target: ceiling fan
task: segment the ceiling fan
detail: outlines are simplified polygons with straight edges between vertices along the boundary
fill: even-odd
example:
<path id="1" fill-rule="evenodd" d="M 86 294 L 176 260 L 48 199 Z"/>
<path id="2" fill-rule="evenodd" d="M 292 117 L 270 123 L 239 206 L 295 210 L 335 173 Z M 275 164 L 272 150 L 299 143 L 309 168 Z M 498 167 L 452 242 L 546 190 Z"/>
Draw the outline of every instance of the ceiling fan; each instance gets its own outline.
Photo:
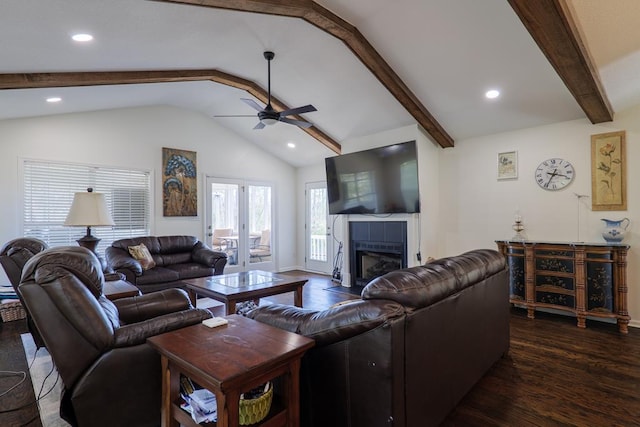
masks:
<path id="1" fill-rule="evenodd" d="M 257 116 L 260 120 L 258 124 L 253 128 L 254 130 L 261 129 L 268 125 L 272 125 L 279 121 L 305 128 L 311 127 L 313 124 L 306 121 L 296 120 L 286 116 L 296 115 L 310 112 L 317 111 L 313 105 L 307 105 L 278 112 L 274 110 L 271 104 L 270 81 L 270 64 L 276 54 L 270 51 L 265 51 L 263 55 L 268 62 L 268 100 L 267 104 L 264 108 L 252 99 L 241 98 L 242 101 L 253 108 L 258 111 Z M 214 116 L 217 117 L 253 117 L 255 116 L 237 115 L 229 115 L 225 116 Z"/>

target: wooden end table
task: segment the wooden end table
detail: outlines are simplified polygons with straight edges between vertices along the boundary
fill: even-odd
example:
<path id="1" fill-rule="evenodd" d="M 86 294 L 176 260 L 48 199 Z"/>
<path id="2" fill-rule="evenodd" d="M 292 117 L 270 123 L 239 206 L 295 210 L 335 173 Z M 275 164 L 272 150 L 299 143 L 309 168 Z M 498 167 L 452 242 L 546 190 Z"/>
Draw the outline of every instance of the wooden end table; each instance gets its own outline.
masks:
<path id="1" fill-rule="evenodd" d="M 149 338 L 147 342 L 160 353 L 162 364 L 162 427 L 197 426 L 189 414 L 179 407 L 180 374 L 184 375 L 215 394 L 218 407 L 218 420 L 215 427 L 237 427 L 239 423 L 239 402 L 241 394 L 277 377 L 283 378 L 282 396 L 274 395 L 270 411 L 266 418 L 257 425 L 272 427 L 281 426 L 298 427 L 300 422 L 299 379 L 300 362 L 304 352 L 315 344 L 312 339 L 292 333 L 237 315 L 227 316 L 228 324 L 214 328 L 209 328 L 201 324 L 191 326 Z"/>
<path id="2" fill-rule="evenodd" d="M 103 287 L 103 292 L 106 297 L 110 300 L 114 300 L 126 297 L 137 296 L 141 295 L 140 291 L 137 287 L 130 283 L 124 280 L 116 280 L 112 281 L 105 281 Z"/>
<path id="3" fill-rule="evenodd" d="M 294 291 L 294 304 L 298 307 L 302 307 L 303 287 L 308 279 L 258 270 L 249 271 L 183 280 L 187 287 L 192 303 L 195 307 L 197 295 L 205 296 L 216 300 L 225 303 L 227 315 L 236 314 L 236 302 L 254 300 L 268 296 L 290 292 Z"/>

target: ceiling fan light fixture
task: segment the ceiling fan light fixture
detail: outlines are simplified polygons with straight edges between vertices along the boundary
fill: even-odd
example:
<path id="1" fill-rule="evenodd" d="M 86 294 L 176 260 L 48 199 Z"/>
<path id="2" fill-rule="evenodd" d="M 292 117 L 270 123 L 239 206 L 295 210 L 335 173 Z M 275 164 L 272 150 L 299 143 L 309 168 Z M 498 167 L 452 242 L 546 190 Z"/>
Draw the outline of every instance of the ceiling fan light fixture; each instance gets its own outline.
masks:
<path id="1" fill-rule="evenodd" d="M 270 126 L 275 124 L 279 121 L 277 119 L 271 118 L 262 118 L 261 121 L 264 124 Z"/>

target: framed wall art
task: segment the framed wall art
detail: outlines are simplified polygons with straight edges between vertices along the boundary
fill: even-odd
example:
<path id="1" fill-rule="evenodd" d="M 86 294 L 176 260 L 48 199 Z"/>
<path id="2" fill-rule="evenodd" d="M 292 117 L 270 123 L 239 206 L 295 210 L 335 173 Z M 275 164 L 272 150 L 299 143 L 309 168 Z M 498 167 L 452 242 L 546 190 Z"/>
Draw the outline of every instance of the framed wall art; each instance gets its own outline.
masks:
<path id="1" fill-rule="evenodd" d="M 197 216 L 197 165 L 196 152 L 169 148 L 162 148 L 162 166 L 163 176 L 162 180 L 163 196 L 163 215 L 167 217 L 180 217 Z"/>
<path id="2" fill-rule="evenodd" d="M 497 179 L 500 180 L 516 179 L 518 176 L 517 151 L 510 151 L 508 152 L 504 152 L 498 153 L 497 162 Z"/>
<path id="3" fill-rule="evenodd" d="M 592 211 L 614 211 L 627 209 L 626 180 L 626 165 L 625 142 L 626 135 L 625 131 L 614 132 L 591 135 L 591 166 L 592 188 Z"/>

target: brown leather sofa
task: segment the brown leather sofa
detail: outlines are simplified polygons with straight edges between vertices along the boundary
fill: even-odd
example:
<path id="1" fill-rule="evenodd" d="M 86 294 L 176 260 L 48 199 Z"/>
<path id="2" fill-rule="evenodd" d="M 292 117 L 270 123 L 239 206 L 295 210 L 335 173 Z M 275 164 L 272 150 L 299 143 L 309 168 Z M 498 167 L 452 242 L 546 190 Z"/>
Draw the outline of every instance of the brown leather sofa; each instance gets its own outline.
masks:
<path id="1" fill-rule="evenodd" d="M 185 292 L 179 289 L 171 289 L 155 293 L 110 301 L 102 293 L 104 278 L 100 262 L 88 249 L 73 246 L 52 248 L 36 255 L 25 265 L 19 289 L 58 371 L 64 387 L 61 399 L 60 415 L 74 426 L 100 427 L 105 426 L 159 426 L 161 411 L 161 367 L 159 354 L 145 342 L 148 337 L 197 323 L 212 316 L 209 311 L 193 308 Z"/>
<path id="2" fill-rule="evenodd" d="M 138 287 L 143 294 L 169 288 L 185 288 L 182 280 L 191 278 L 211 276 L 223 274 L 227 259 L 226 253 L 212 250 L 193 236 L 149 236 L 114 241 L 105 251 L 107 265 L 116 272 L 124 274 L 127 281 Z M 130 255 L 128 248 L 142 243 L 147 247 L 156 265 L 152 268 L 144 270 L 139 262 Z"/>
<path id="3" fill-rule="evenodd" d="M 436 260 L 420 266 L 391 272 L 370 282 L 363 290 L 361 299 L 322 311 L 316 311 L 281 305 L 262 306 L 248 313 L 247 317 L 316 339 L 316 346 L 303 356 L 301 372 L 302 425 L 309 427 L 329 426 L 336 427 L 422 427 L 437 426 L 493 364 L 507 352 L 509 347 L 509 305 L 508 274 L 503 257 L 496 250 L 474 250 L 458 256 Z"/>

